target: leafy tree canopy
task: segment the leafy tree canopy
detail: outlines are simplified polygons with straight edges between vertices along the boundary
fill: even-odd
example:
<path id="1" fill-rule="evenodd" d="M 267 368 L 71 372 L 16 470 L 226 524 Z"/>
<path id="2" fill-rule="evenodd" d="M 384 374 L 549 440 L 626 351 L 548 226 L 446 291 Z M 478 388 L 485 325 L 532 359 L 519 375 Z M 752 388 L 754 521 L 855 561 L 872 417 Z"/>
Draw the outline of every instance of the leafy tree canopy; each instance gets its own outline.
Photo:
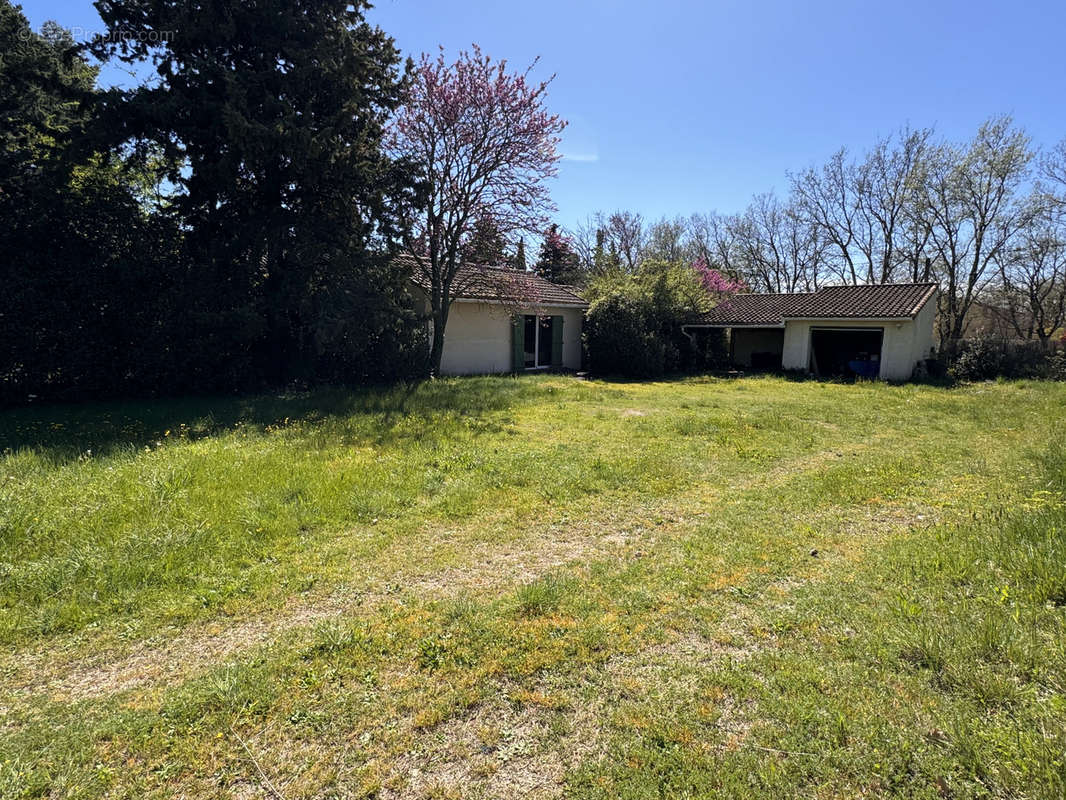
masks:
<path id="1" fill-rule="evenodd" d="M 402 336 L 403 277 L 390 262 L 400 206 L 415 200 L 413 166 L 387 157 L 382 146 L 386 120 L 399 107 L 405 87 L 405 68 L 391 38 L 364 20 L 367 3 L 336 0 L 270 0 L 193 4 L 172 0 L 116 0 L 96 4 L 110 32 L 90 44 L 94 55 L 129 62 L 152 59 L 157 78 L 130 91 L 109 91 L 103 107 L 107 128 L 123 141 L 151 143 L 162 151 L 174 193 L 169 205 L 185 227 L 191 306 L 202 311 L 197 321 L 212 341 L 217 373 L 250 366 L 264 381 L 275 383 L 299 376 L 310 378 L 345 353 L 356 359 L 340 366 L 342 374 L 396 361 L 378 350 Z"/>

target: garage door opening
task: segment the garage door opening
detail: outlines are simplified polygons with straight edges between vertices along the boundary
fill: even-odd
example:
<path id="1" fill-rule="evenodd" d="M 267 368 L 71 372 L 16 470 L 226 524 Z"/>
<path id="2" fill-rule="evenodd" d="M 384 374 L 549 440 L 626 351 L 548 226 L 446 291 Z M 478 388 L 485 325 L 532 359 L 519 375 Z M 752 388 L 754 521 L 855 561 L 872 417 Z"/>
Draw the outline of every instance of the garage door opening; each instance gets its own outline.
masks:
<path id="1" fill-rule="evenodd" d="M 879 377 L 883 337 L 883 328 L 852 329 L 840 328 L 811 328 L 811 371 L 816 375 L 822 377 Z"/>

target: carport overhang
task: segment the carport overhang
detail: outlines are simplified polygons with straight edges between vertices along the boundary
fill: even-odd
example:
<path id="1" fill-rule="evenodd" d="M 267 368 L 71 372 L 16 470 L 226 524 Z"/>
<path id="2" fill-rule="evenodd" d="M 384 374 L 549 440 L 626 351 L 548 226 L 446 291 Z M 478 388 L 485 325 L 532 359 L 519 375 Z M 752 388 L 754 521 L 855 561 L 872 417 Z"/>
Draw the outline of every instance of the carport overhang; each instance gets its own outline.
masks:
<path id="1" fill-rule="evenodd" d="M 681 326 L 682 333 L 695 344 L 696 331 L 728 330 L 728 357 L 731 364 L 738 367 L 757 369 L 779 369 L 784 345 L 785 321 L 772 321 L 737 323 L 725 321 L 721 322 L 706 322 L 686 323 Z M 752 334 L 763 332 L 776 335 L 778 341 L 769 347 L 764 347 L 757 351 L 753 350 L 747 354 L 750 362 L 737 359 L 737 340 L 742 332 Z M 768 353 L 777 357 L 775 366 L 759 365 L 755 363 L 755 355 Z"/>

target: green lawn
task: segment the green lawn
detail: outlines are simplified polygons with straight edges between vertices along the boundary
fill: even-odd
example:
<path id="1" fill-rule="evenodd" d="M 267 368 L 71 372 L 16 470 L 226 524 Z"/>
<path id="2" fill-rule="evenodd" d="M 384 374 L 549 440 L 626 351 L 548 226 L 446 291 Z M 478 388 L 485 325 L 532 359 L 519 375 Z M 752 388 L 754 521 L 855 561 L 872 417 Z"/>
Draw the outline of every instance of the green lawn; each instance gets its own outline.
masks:
<path id="1" fill-rule="evenodd" d="M 1064 797 L 1066 781 L 1066 385 L 1028 382 L 942 387 L 794 382 L 773 378 L 616 384 L 545 377 L 442 380 L 407 389 L 19 410 L 0 417 L 0 797 L 625 797 Z"/>

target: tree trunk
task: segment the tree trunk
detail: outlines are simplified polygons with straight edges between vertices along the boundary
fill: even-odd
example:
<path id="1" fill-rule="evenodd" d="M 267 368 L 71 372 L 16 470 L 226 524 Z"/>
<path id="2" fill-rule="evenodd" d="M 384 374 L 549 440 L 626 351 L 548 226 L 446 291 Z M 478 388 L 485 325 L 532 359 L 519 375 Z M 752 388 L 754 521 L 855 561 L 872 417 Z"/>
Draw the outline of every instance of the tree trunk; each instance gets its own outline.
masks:
<path id="1" fill-rule="evenodd" d="M 432 311 L 433 329 L 429 358 L 429 375 L 434 378 L 439 376 L 444 344 L 445 330 L 448 317 L 447 304 L 436 304 Z"/>

